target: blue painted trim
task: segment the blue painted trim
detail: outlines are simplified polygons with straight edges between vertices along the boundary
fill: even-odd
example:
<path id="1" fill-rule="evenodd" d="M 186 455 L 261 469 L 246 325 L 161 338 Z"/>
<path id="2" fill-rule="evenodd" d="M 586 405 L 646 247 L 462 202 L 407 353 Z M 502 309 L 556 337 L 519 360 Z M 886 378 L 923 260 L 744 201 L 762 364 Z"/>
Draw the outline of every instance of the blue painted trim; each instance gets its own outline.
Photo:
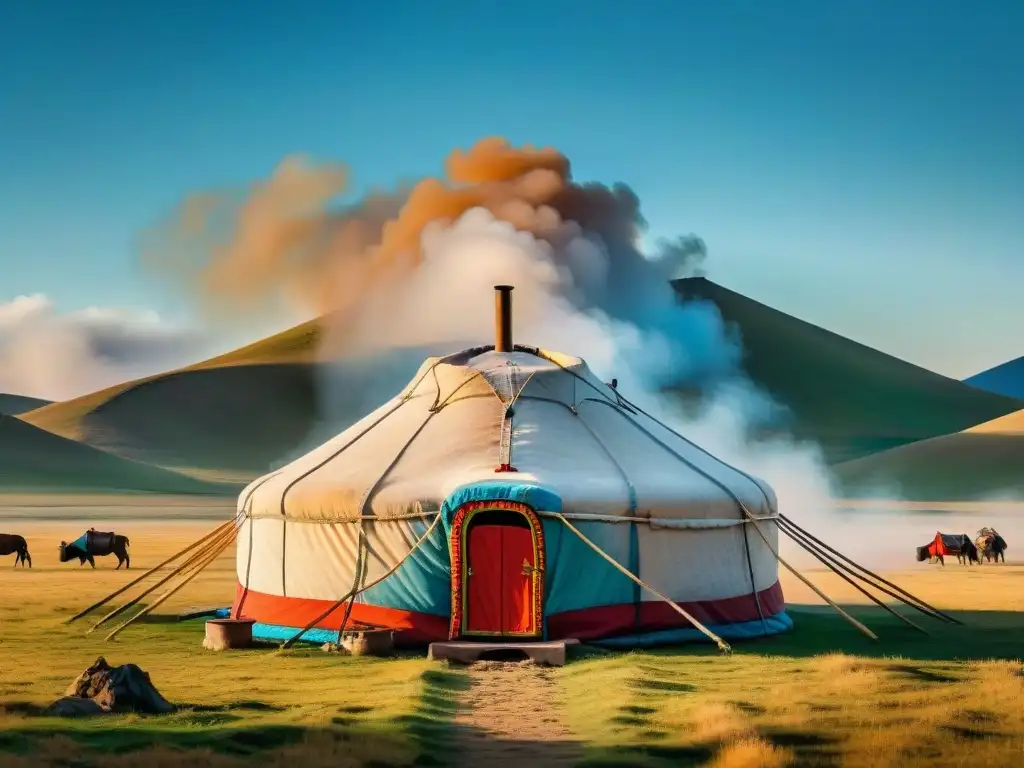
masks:
<path id="1" fill-rule="evenodd" d="M 615 649 L 645 648 L 696 641 L 707 641 L 706 635 L 690 627 L 586 642 L 591 645 Z M 725 640 L 743 640 L 780 634 L 793 628 L 793 620 L 784 610 L 775 616 L 766 617 L 763 623 L 759 620 L 723 625 L 711 625 L 707 627 Z M 300 628 L 258 623 L 253 626 L 253 638 L 260 640 L 286 641 L 295 635 Z M 337 630 L 312 629 L 304 634 L 299 642 L 321 645 L 328 642 L 337 642 Z"/>
<path id="2" fill-rule="evenodd" d="M 231 617 L 231 607 L 224 607 L 216 610 L 215 614 L 215 618 L 222 619 Z"/>
<path id="3" fill-rule="evenodd" d="M 531 484 L 500 481 L 482 481 L 457 488 L 447 498 L 441 507 L 442 521 L 447 535 L 450 539 L 454 515 L 460 507 L 469 502 L 503 500 L 525 504 L 537 511 L 562 512 L 562 499 L 553 492 L 543 487 Z"/>
<path id="4" fill-rule="evenodd" d="M 588 641 L 588 644 L 606 648 L 620 649 L 645 648 L 696 641 L 708 641 L 707 637 L 696 628 L 680 628 L 636 635 Z M 793 621 L 785 610 L 773 616 L 765 617 L 763 622 L 759 619 L 752 621 L 721 625 L 707 625 L 709 629 L 724 640 L 743 640 L 780 634 L 793 629 Z"/>
<path id="5" fill-rule="evenodd" d="M 292 638 L 302 628 L 267 624 L 257 623 L 253 625 L 253 638 L 260 640 L 272 640 L 284 642 Z M 328 630 L 315 628 L 306 632 L 298 642 L 321 645 L 328 642 L 336 643 L 338 636 L 337 630 Z"/>

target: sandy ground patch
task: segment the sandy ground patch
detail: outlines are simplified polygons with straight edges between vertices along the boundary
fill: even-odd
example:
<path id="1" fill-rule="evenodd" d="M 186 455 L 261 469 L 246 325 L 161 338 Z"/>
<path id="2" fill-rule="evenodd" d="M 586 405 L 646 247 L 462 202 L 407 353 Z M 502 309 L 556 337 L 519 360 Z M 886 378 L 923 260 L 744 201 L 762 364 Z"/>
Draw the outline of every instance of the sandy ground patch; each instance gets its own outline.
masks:
<path id="1" fill-rule="evenodd" d="M 467 766 L 572 766 L 583 757 L 583 752 L 564 723 L 559 702 L 559 687 L 551 669 L 531 663 L 480 662 L 468 668 L 472 687 L 461 697 L 455 722 L 457 729 L 457 748 L 461 764 Z"/>

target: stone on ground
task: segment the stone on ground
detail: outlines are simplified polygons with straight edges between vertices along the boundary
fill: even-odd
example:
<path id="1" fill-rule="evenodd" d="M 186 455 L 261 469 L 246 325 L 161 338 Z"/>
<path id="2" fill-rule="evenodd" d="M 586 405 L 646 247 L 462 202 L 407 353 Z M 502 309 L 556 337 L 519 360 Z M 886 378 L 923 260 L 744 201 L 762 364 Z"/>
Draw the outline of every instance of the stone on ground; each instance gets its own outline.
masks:
<path id="1" fill-rule="evenodd" d="M 148 674 L 133 663 L 111 667 L 102 656 L 70 685 L 63 697 L 50 706 L 51 713 L 68 716 L 82 716 L 128 712 L 163 714 L 173 712 L 175 708 L 162 696 L 152 683 Z"/>

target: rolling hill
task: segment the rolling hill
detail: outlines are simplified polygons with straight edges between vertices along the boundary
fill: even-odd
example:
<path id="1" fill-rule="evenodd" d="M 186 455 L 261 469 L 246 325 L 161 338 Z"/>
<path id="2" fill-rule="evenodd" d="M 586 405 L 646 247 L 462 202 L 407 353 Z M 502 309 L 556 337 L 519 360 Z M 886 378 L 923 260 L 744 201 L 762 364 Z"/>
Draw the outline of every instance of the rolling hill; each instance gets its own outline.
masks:
<path id="1" fill-rule="evenodd" d="M 316 352 L 320 327 L 312 321 L 256 343 L 185 368 L 121 384 L 71 400 L 49 405 L 22 415 L 23 420 L 46 431 L 126 457 L 212 481 L 243 483 L 266 471 L 269 465 L 303 442 L 316 418 Z"/>
<path id="2" fill-rule="evenodd" d="M 707 299 L 716 305 L 725 320 L 738 326 L 745 349 L 744 366 L 751 378 L 792 410 L 794 430 L 799 436 L 818 440 L 831 464 L 918 441 L 957 432 L 1023 408 L 1024 402 L 980 390 L 901 360 L 771 308 L 702 278 L 687 278 L 673 283 L 683 297 Z"/>
<path id="3" fill-rule="evenodd" d="M 148 492 L 152 493 L 220 495 L 238 492 L 238 488 L 202 482 L 190 477 L 109 454 L 90 446 L 52 434 L 12 416 L 0 415 L 0 491 L 11 492 L 42 490 L 62 492 Z"/>
<path id="4" fill-rule="evenodd" d="M 319 429 L 316 384 L 323 364 L 316 361 L 320 326 L 316 320 L 193 366 L 130 382 L 72 400 L 43 406 L 20 417 L 36 427 L 131 459 L 171 469 L 205 480 L 245 482 L 309 444 L 311 431 Z M 746 349 L 745 366 L 751 377 L 792 409 L 796 434 L 821 441 L 830 460 L 838 461 L 961 430 L 1023 408 L 1023 402 L 981 391 L 884 354 L 770 308 L 700 277 L 674 283 L 681 295 L 708 299 L 716 304 L 725 319 L 739 327 Z"/>
<path id="5" fill-rule="evenodd" d="M 898 486 L 904 499 L 922 501 L 971 501 L 1003 496 L 1024 496 L 1024 409 L 958 433 L 934 438 L 837 465 L 833 469 L 848 494 L 869 494 L 874 487 Z"/>
<path id="6" fill-rule="evenodd" d="M 980 424 L 965 431 L 965 432 L 975 434 L 1017 434 L 1024 435 L 1024 409 L 993 420 Z"/>
<path id="7" fill-rule="evenodd" d="M 0 393 L 0 414 L 15 416 L 48 405 L 52 401 L 20 395 L 8 394 Z"/>
<path id="8" fill-rule="evenodd" d="M 1024 398 L 1024 356 L 989 369 L 964 380 L 967 384 L 983 390 L 1016 398 Z"/>

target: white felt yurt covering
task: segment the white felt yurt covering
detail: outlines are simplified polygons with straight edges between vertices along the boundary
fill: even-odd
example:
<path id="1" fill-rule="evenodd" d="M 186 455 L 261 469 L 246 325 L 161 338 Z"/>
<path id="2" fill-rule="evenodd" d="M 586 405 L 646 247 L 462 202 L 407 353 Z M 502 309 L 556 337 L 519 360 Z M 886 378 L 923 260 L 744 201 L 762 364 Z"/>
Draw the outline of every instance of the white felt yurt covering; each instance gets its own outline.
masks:
<path id="1" fill-rule="evenodd" d="M 608 644 L 637 645 L 704 637 L 678 611 L 637 584 L 648 584 L 722 637 L 760 636 L 789 629 L 773 548 L 777 548 L 776 501 L 772 488 L 717 459 L 634 406 L 592 373 L 584 360 L 517 345 L 510 353 L 484 347 L 426 361 L 404 390 L 365 418 L 314 450 L 250 484 L 240 496 L 235 615 L 256 619 L 256 636 L 285 637 L 308 625 L 350 591 L 370 585 L 399 565 L 395 572 L 318 622 L 305 639 L 335 639 L 340 628 L 389 627 L 411 642 L 474 636 L 575 637 Z M 559 515 L 635 577 L 625 576 L 569 528 Z"/>

